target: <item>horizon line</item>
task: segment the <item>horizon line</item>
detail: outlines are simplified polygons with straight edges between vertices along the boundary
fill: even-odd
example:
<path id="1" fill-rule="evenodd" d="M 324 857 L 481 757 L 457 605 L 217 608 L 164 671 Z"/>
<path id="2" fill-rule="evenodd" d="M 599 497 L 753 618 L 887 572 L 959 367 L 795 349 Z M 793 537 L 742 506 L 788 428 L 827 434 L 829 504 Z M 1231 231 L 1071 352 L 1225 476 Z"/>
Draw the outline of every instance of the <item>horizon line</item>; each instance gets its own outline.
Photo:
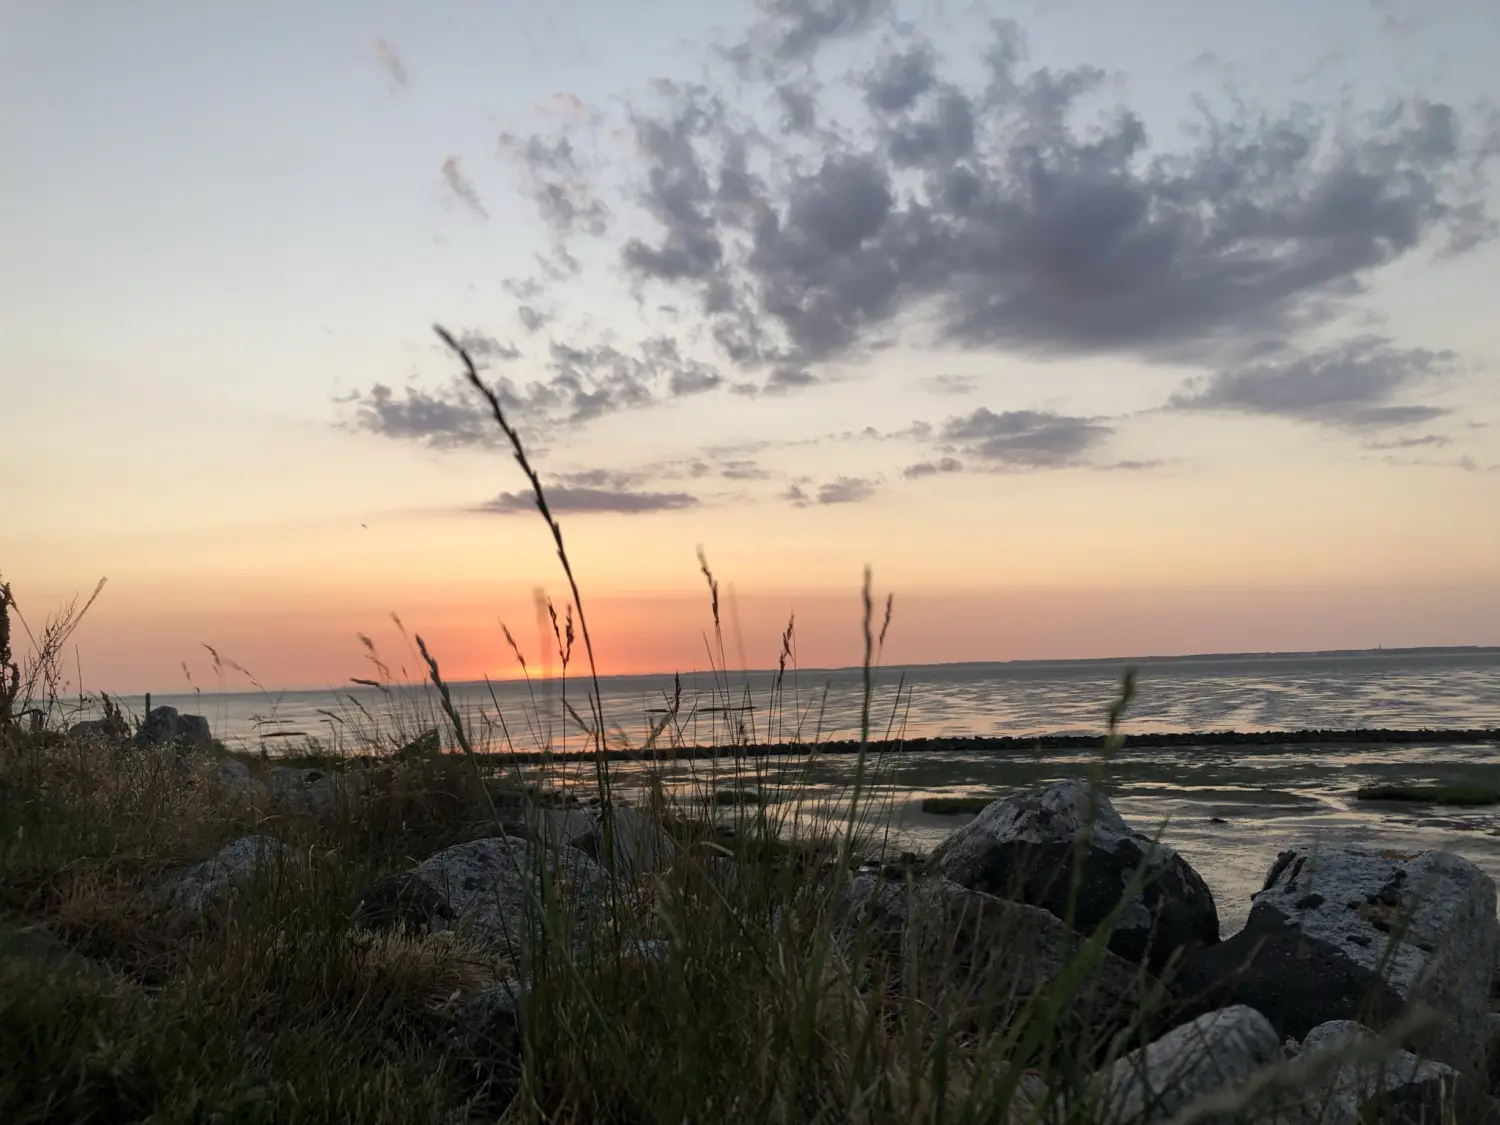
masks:
<path id="1" fill-rule="evenodd" d="M 1500 655 L 1500 645 L 1441 645 L 1309 650 L 1277 650 L 1254 652 L 1215 652 L 1099 657 L 1055 658 L 1026 658 L 893 664 L 876 666 L 882 672 L 1001 667 L 1115 666 L 1122 667 L 1151 664 L 1185 664 L 1195 662 L 1215 662 L 1375 656 L 1395 657 L 1418 655 Z M 199 690 L 151 692 L 140 691 L 108 693 L 122 698 L 152 696 L 179 698 L 201 695 L 312 694 L 369 686 L 350 679 L 338 685 L 224 688 L 209 691 Z M 686 670 L 619 673 L 598 675 L 600 682 L 675 676 L 722 675 L 746 676 L 775 674 L 776 668 L 729 669 L 696 669 Z M 801 675 L 862 673 L 861 663 L 834 667 L 788 668 L 787 672 Z M 488 683 L 558 682 L 564 677 L 540 675 L 488 677 Z M 452 686 L 474 686 L 486 684 L 486 678 L 448 681 Z M 421 680 L 391 684 L 397 688 L 431 684 L 427 678 Z M 588 672 L 566 677 L 575 682 L 589 678 Z"/>

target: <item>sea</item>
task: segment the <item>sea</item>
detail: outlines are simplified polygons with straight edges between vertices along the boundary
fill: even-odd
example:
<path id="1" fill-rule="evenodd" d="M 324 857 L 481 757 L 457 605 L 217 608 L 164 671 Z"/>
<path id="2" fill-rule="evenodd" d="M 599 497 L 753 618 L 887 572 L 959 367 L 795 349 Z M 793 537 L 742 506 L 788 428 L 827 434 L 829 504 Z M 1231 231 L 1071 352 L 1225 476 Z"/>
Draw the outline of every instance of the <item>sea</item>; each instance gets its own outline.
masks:
<path id="1" fill-rule="evenodd" d="M 515 767 L 518 775 L 584 791 L 594 784 L 593 762 L 565 756 L 584 748 L 597 697 L 611 748 L 858 739 L 863 729 L 877 740 L 1102 734 L 1130 669 L 1135 689 L 1119 721 L 1129 734 L 1369 730 L 1493 730 L 1500 727 L 1500 648 L 1448 648 L 939 665 L 874 669 L 867 701 L 865 669 L 762 671 L 602 678 L 595 698 L 589 678 L 450 684 L 450 699 L 475 749 L 493 752 L 551 750 L 550 763 Z M 1215 893 L 1226 932 L 1238 928 L 1277 853 L 1293 843 L 1355 844 L 1406 851 L 1441 848 L 1459 852 L 1500 881 L 1500 806 L 1461 808 L 1360 800 L 1356 790 L 1378 784 L 1480 786 L 1500 790 L 1500 742 L 1490 739 L 1383 744 L 1317 737 L 1292 743 L 1133 745 L 1101 762 L 1102 741 L 1079 749 L 984 749 L 953 743 L 947 749 L 768 758 L 737 764 L 720 759 L 613 763 L 614 783 L 627 789 L 653 779 L 686 800 L 735 787 L 758 789 L 768 813 L 843 819 L 857 773 L 864 817 L 892 850 L 927 851 L 969 818 L 923 811 L 923 799 L 941 796 L 993 796 L 1102 768 L 1112 802 L 1129 823 L 1171 845 L 1201 873 Z M 346 754 L 393 748 L 436 725 L 455 744 L 438 695 L 430 686 L 351 684 L 319 691 L 222 691 L 151 698 L 208 717 L 216 735 L 232 746 L 278 754 L 315 748 Z M 145 700 L 123 700 L 135 712 Z"/>

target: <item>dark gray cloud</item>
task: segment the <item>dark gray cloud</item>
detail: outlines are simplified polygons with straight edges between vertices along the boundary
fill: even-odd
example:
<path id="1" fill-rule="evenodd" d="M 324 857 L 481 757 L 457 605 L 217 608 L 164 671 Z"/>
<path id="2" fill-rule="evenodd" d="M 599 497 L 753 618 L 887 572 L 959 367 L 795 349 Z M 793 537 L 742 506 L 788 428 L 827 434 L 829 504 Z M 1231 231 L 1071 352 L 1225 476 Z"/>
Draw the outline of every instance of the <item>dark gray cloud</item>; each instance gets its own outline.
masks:
<path id="1" fill-rule="evenodd" d="M 461 201 L 476 215 L 482 219 L 488 219 L 488 213 L 472 183 L 464 173 L 458 156 L 450 156 L 442 163 L 441 170 L 444 181 L 451 193 Z"/>
<path id="2" fill-rule="evenodd" d="M 1452 352 L 1394 346 L 1389 340 L 1376 336 L 1365 336 L 1331 348 L 1233 368 L 1191 381 L 1169 401 L 1177 409 L 1213 409 L 1273 415 L 1352 428 L 1393 427 L 1428 422 L 1449 412 L 1439 407 L 1398 403 L 1397 397 L 1451 370 L 1456 358 Z"/>
<path id="3" fill-rule="evenodd" d="M 942 474 L 956 473 L 963 471 L 963 464 L 958 459 L 951 457 L 944 457 L 939 460 L 922 462 L 908 466 L 902 470 L 903 476 L 909 479 L 915 479 Z"/>
<path id="4" fill-rule="evenodd" d="M 578 425 L 622 410 L 638 410 L 716 389 L 723 381 L 714 368 L 682 353 L 675 341 L 665 336 L 647 340 L 636 355 L 607 344 L 577 346 L 551 341 L 545 362 L 548 378 L 524 383 L 506 376 L 490 382 L 503 407 L 523 426 L 544 432 L 563 425 Z M 354 429 L 443 448 L 494 444 L 496 436 L 494 423 L 464 379 L 455 378 L 437 391 L 411 387 L 398 394 L 383 383 L 352 396 Z M 458 338 L 480 364 L 492 356 L 512 360 L 520 354 L 512 347 L 474 330 Z"/>
<path id="5" fill-rule="evenodd" d="M 476 361 L 500 360 L 507 361 L 519 358 L 521 352 L 513 343 L 503 342 L 492 336 L 477 329 L 468 329 L 459 333 L 456 337 L 458 343 L 465 348 Z"/>
<path id="6" fill-rule="evenodd" d="M 698 506 L 699 498 L 684 492 L 644 492 L 607 488 L 562 486 L 546 489 L 549 508 L 556 514 L 605 513 L 636 514 L 687 509 Z M 479 510 L 499 514 L 531 513 L 537 509 L 531 492 L 506 492 L 482 504 Z"/>
<path id="7" fill-rule="evenodd" d="M 808 145 L 778 145 L 753 112 L 738 113 L 714 88 L 662 83 L 654 107 L 634 111 L 641 164 L 629 190 L 650 229 L 621 243 L 620 261 L 632 279 L 692 296 L 724 355 L 741 368 L 816 376 L 818 364 L 860 356 L 911 320 L 933 325 L 937 342 L 953 346 L 1046 356 L 1114 353 L 1156 361 L 1224 364 L 1242 361 L 1268 340 L 1284 339 L 1341 317 L 1379 269 L 1416 251 L 1461 252 L 1496 234 L 1485 204 L 1487 135 L 1449 106 L 1418 98 L 1401 99 L 1377 116 L 1347 120 L 1305 107 L 1279 113 L 1248 107 L 1232 117 L 1208 115 L 1184 147 L 1155 151 L 1142 120 L 1125 108 L 1100 117 L 1087 113 L 1105 91 L 1102 70 L 1027 68 L 1025 38 L 1013 23 L 994 21 L 979 78 L 969 82 L 910 29 L 857 81 L 867 116 Z M 770 7 L 782 58 L 810 56 L 824 39 L 887 24 L 882 4 L 789 2 Z M 796 89 L 797 127 L 829 117 L 821 107 L 840 92 L 812 83 Z M 779 70 L 764 91 L 785 116 L 789 95 Z"/>
<path id="8" fill-rule="evenodd" d="M 523 304 L 517 307 L 517 316 L 526 332 L 534 334 L 549 323 L 552 317 L 530 305 Z"/>
<path id="9" fill-rule="evenodd" d="M 828 43 L 867 32 L 892 10 L 890 0 L 755 0 L 765 17 L 752 28 L 745 40 L 726 49 L 725 55 L 746 74 L 774 75 L 790 65 L 806 65 Z"/>
<path id="10" fill-rule="evenodd" d="M 968 415 L 950 419 L 940 431 L 944 440 L 961 445 L 970 456 L 995 466 L 1036 469 L 1060 468 L 1082 463 L 1084 456 L 1112 435 L 1113 428 L 1098 419 L 1027 410 L 996 413 L 982 406 Z"/>
<path id="11" fill-rule="evenodd" d="M 819 487 L 816 496 L 816 503 L 824 505 L 855 503 L 870 499 L 875 494 L 877 482 L 871 479 L 842 476 Z"/>
<path id="12" fill-rule="evenodd" d="M 872 109 L 881 114 L 899 113 L 912 107 L 917 100 L 937 86 L 938 56 L 930 44 L 921 43 L 914 47 L 888 54 L 864 80 L 864 98 Z"/>
<path id="13" fill-rule="evenodd" d="M 811 483 L 805 478 L 792 484 L 781 494 L 781 498 L 796 507 L 806 507 L 814 504 L 823 505 L 832 505 L 862 502 L 874 497 L 879 481 L 867 478 L 841 476 L 819 486 L 811 493 L 803 486 Z"/>
<path id="14" fill-rule="evenodd" d="M 557 238 L 564 241 L 576 234 L 602 236 L 609 229 L 610 210 L 597 195 L 593 180 L 597 170 L 582 158 L 572 137 L 565 132 L 560 136 L 545 138 L 538 136 L 523 137 L 505 132 L 500 137 L 501 149 L 515 160 L 522 172 L 523 189 L 536 205 L 539 213 Z"/>
<path id="15" fill-rule="evenodd" d="M 378 384 L 354 397 L 355 409 L 348 425 L 354 429 L 400 440 L 414 441 L 439 449 L 496 444 L 494 421 L 481 412 L 471 400 L 466 385 L 456 382 L 437 394 L 409 386 L 399 395 L 387 385 Z"/>

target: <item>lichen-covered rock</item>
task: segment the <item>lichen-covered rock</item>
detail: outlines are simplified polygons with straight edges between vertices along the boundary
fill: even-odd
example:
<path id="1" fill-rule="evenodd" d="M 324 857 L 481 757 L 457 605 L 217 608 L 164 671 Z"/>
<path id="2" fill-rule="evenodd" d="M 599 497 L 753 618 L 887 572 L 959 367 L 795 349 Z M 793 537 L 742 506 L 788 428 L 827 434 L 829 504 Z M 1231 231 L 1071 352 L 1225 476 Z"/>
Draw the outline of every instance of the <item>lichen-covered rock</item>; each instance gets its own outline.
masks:
<path id="1" fill-rule="evenodd" d="M 1408 855 L 1371 848 L 1298 846 L 1281 854 L 1257 896 L 1245 928 L 1231 939 L 1188 955 L 1173 983 L 1188 1002 L 1183 1012 L 1233 1003 L 1249 1004 L 1267 1016 L 1282 1034 L 1300 1037 L 1326 1021 L 1362 1018 L 1379 1028 L 1415 1003 L 1430 1007 L 1441 1019 L 1439 1028 L 1406 1044 L 1424 1055 L 1482 1079 L 1484 1073 L 1486 1013 L 1500 932 L 1493 881 L 1470 862 L 1450 853 L 1431 851 Z"/>
<path id="2" fill-rule="evenodd" d="M 516 837 L 492 837 L 450 847 L 426 859 L 412 873 L 441 899 L 447 917 L 439 919 L 434 929 L 465 924 L 480 936 L 506 951 L 516 952 L 524 942 L 540 933 L 541 872 L 545 869 L 564 923 L 572 922 L 575 937 L 586 926 L 595 908 L 605 873 L 587 856 L 574 849 L 556 849 L 534 845 Z"/>
<path id="3" fill-rule="evenodd" d="M 1238 1006 L 1207 1014 L 1122 1057 L 1093 1077 L 1088 1091 L 1098 1125 L 1151 1125 L 1170 1121 L 1192 1104 L 1242 1085 L 1255 1074 L 1282 1058 L 1282 1041 L 1266 1018 L 1250 1007 Z M 1226 1125 L 1230 1122 L 1287 1120 L 1272 1107 L 1265 1107 L 1266 1112 L 1251 1117 L 1222 1113 L 1200 1119 L 1200 1125 Z"/>
<path id="4" fill-rule="evenodd" d="M 169 900 L 173 907 L 186 914 L 199 914 L 226 901 L 233 890 L 251 882 L 256 878 L 275 874 L 295 857 L 293 851 L 275 838 L 261 835 L 252 835 L 237 839 L 224 847 L 211 858 L 190 868 L 179 877 L 169 891 Z"/>
<path id="5" fill-rule="evenodd" d="M 1144 866 L 1145 888 L 1129 898 L 1109 936 L 1110 949 L 1124 958 L 1159 968 L 1176 949 L 1215 943 L 1219 935 L 1218 913 L 1212 895 L 1201 877 L 1174 850 L 1130 829 L 1102 792 L 1092 792 L 1087 781 L 1071 780 L 1000 799 L 985 808 L 972 822 L 956 830 L 934 851 L 928 870 L 965 887 L 1043 908 L 1059 918 L 1067 918 L 1076 847 L 1084 849 L 1073 923 L 1078 931 L 1092 935 L 1121 903 L 1132 879 Z"/>

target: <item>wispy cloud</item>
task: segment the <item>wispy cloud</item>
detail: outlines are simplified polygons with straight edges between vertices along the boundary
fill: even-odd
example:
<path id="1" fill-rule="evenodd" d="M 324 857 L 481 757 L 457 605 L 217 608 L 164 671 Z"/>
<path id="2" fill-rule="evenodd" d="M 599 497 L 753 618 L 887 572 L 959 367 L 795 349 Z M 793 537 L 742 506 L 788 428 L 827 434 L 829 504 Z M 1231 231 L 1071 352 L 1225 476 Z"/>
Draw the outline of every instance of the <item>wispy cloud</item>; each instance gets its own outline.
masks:
<path id="1" fill-rule="evenodd" d="M 924 377 L 920 382 L 928 389 L 944 395 L 961 395 L 973 392 L 977 386 L 976 376 L 955 374 L 938 374 Z"/>
<path id="2" fill-rule="evenodd" d="M 963 464 L 958 459 L 951 457 L 944 457 L 939 460 L 921 462 L 905 467 L 902 471 L 903 476 L 909 479 L 915 479 L 943 474 L 963 472 Z"/>
<path id="3" fill-rule="evenodd" d="M 812 504 L 829 505 L 858 503 L 870 499 L 876 494 L 878 481 L 867 478 L 841 476 L 818 486 L 811 494 L 803 485 L 811 482 L 804 481 L 792 484 L 781 494 L 781 498 L 798 507 L 805 507 Z"/>
<path id="4" fill-rule="evenodd" d="M 1273 415 L 1353 429 L 1397 427 L 1431 421 L 1448 413 L 1443 407 L 1395 402 L 1398 396 L 1452 370 L 1457 356 L 1449 351 L 1397 347 L 1386 338 L 1367 335 L 1334 347 L 1233 368 L 1191 382 L 1170 400 L 1175 409 L 1209 409 Z"/>
<path id="5" fill-rule="evenodd" d="M 607 344 L 575 346 L 552 340 L 543 363 L 548 378 L 522 383 L 507 376 L 489 382 L 505 409 L 529 428 L 547 433 L 563 426 L 578 426 L 619 411 L 644 409 L 715 390 L 723 381 L 715 368 L 683 353 L 673 339 L 655 336 L 633 354 Z M 465 381 L 455 377 L 444 387 L 432 390 L 408 386 L 399 394 L 383 383 L 352 395 L 352 428 L 440 448 L 494 444 L 494 426 Z M 516 360 L 521 351 L 477 330 L 468 330 L 459 340 L 480 363 L 489 359 Z"/>
<path id="6" fill-rule="evenodd" d="M 548 506 L 554 513 L 565 514 L 607 513 L 624 514 L 638 514 L 678 510 L 696 507 L 700 502 L 697 497 L 685 492 L 639 492 L 626 489 L 565 486 L 547 488 Z M 531 492 L 505 492 L 482 504 L 479 510 L 497 514 L 531 513 L 536 510 L 535 500 Z"/>
<path id="7" fill-rule="evenodd" d="M 476 189 L 464 173 L 458 156 L 450 156 L 443 162 L 441 170 L 444 181 L 450 191 L 476 215 L 483 219 L 488 219 L 488 213 L 481 200 Z"/>
<path id="8" fill-rule="evenodd" d="M 375 40 L 375 52 L 377 61 L 396 86 L 403 87 L 409 86 L 409 75 L 406 67 L 395 46 L 383 37 Z"/>
<path id="9" fill-rule="evenodd" d="M 996 413 L 982 406 L 968 415 L 950 419 L 940 431 L 945 440 L 962 445 L 971 457 L 999 466 L 1036 469 L 1059 468 L 1081 463 L 1085 455 L 1112 435 L 1114 429 L 1098 419 L 1027 410 Z"/>

